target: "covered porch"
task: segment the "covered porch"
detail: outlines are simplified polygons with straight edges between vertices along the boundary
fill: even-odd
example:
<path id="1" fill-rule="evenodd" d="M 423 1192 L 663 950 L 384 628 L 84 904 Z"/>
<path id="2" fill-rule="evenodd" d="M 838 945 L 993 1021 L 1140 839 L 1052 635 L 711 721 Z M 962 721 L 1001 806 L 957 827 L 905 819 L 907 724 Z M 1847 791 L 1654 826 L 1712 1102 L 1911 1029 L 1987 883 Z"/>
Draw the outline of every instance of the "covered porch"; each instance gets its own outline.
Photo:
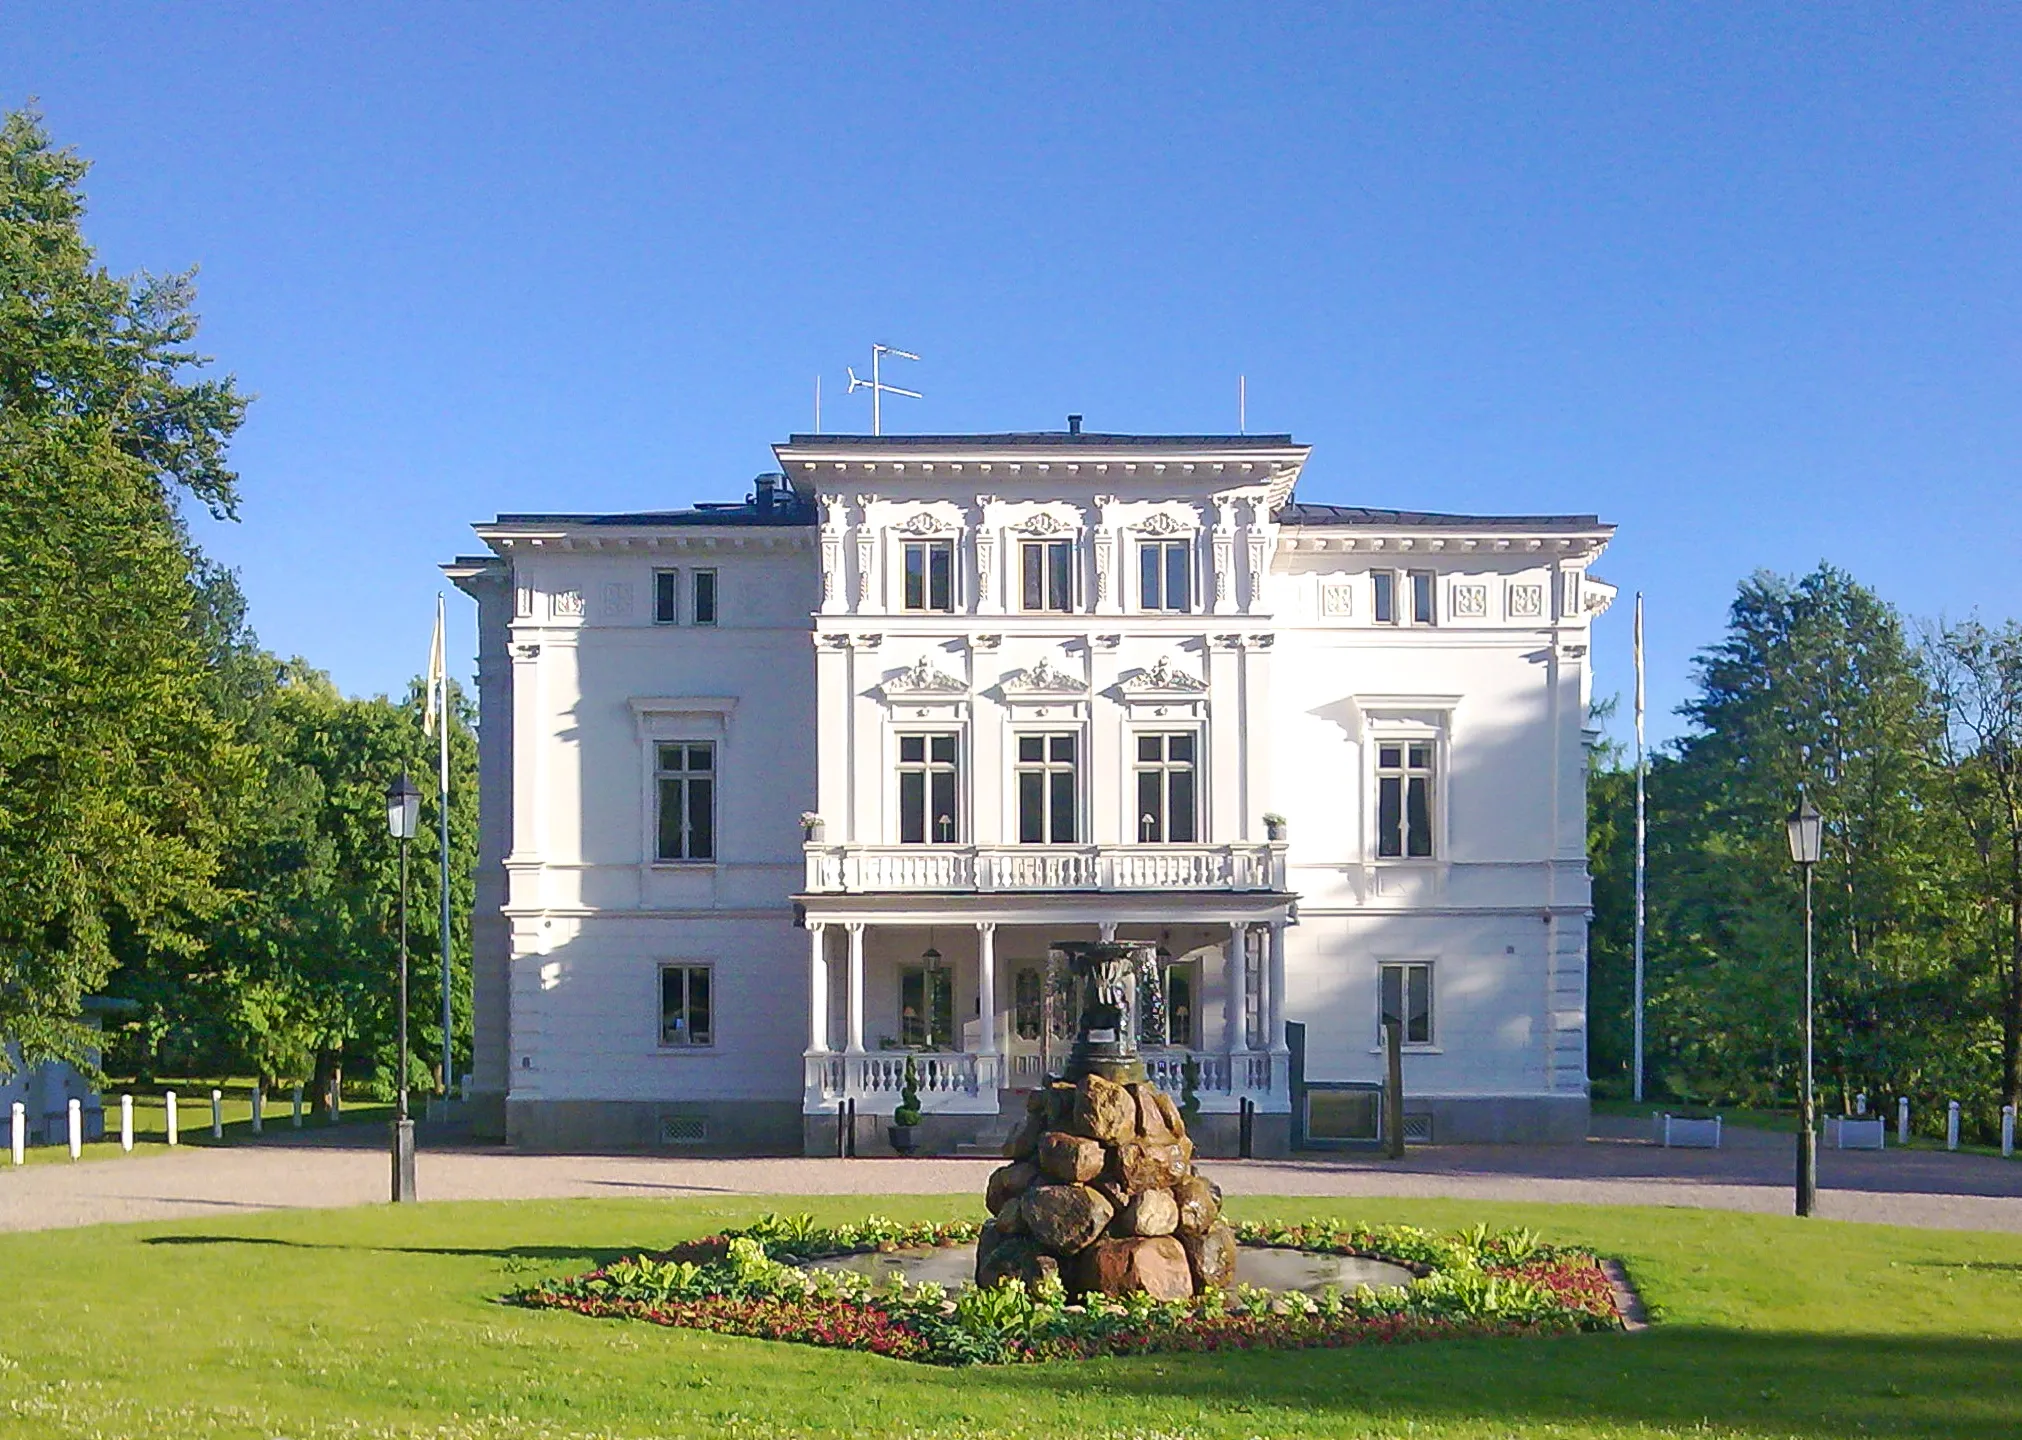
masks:
<path id="1" fill-rule="evenodd" d="M 1248 1104 L 1260 1113 L 1289 1114 L 1289 1080 L 1284 1008 L 1285 930 L 1293 897 L 1280 892 L 1209 895 L 1181 892 L 1165 895 L 1091 893 L 1007 898 L 987 895 L 809 895 L 801 897 L 809 951 L 803 1105 L 811 1147 L 834 1130 L 837 1113 L 851 1106 L 858 1117 L 888 1117 L 898 1105 L 908 1057 L 914 1064 L 928 1139 L 941 1149 L 989 1145 L 1005 1119 L 1022 1115 L 1024 1095 L 1061 1066 L 1074 1029 L 1063 1000 L 1048 995 L 1048 952 L 1054 941 L 1122 938 L 1152 942 L 1160 952 L 1161 1003 L 1140 1025 L 1139 1045 L 1153 1080 L 1178 1098 L 1191 1060 L 1201 1116 L 1236 1116 Z"/>

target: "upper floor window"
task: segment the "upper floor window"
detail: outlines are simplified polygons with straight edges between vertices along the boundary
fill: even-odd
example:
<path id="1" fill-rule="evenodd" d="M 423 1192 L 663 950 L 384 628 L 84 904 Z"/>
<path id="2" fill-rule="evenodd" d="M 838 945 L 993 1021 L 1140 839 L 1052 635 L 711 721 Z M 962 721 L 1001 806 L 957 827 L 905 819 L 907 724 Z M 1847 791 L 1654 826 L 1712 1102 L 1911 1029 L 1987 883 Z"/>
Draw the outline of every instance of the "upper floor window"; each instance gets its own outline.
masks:
<path id="1" fill-rule="evenodd" d="M 1379 624 L 1402 624 L 1431 625 L 1437 623 L 1435 599 L 1435 575 L 1429 571 L 1377 571 L 1372 573 L 1372 619 Z"/>
<path id="2" fill-rule="evenodd" d="M 1434 577 L 1431 572 L 1413 571 L 1407 573 L 1411 602 L 1411 620 L 1414 625 L 1433 625 L 1436 621 L 1434 598 Z"/>
<path id="3" fill-rule="evenodd" d="M 943 540 L 908 540 L 904 545 L 904 585 L 903 608 L 910 611 L 952 611 L 954 607 L 953 590 L 953 541 Z"/>
<path id="4" fill-rule="evenodd" d="M 1022 609 L 1029 611 L 1067 612 L 1073 610 L 1074 588 L 1074 543 L 1070 540 L 1022 541 L 1021 551 Z"/>
<path id="5" fill-rule="evenodd" d="M 1191 589 L 1191 542 L 1184 540 L 1143 541 L 1139 548 L 1140 572 L 1140 607 L 1147 611 L 1187 612 L 1192 608 Z"/>
<path id="6" fill-rule="evenodd" d="M 695 569 L 688 571 L 685 623 L 700 626 L 715 626 L 718 622 L 718 572 L 714 569 Z M 672 569 L 654 571 L 654 620 L 656 624 L 673 625 L 683 622 L 681 572 Z"/>
<path id="7" fill-rule="evenodd" d="M 1385 1041 L 1385 1027 L 1394 1022 L 1401 1027 L 1401 1043 L 1407 1045 L 1430 1045 L 1434 1041 L 1432 988 L 1433 966 L 1428 962 L 1383 963 L 1379 967 L 1379 1044 Z"/>
<path id="8" fill-rule="evenodd" d="M 958 784 L 957 735 L 944 732 L 898 736 L 898 796 L 900 844 L 954 843 L 958 835 Z"/>
<path id="9" fill-rule="evenodd" d="M 1433 798 L 1435 747 L 1431 740 L 1383 741 L 1378 743 L 1377 784 L 1378 789 L 1377 846 L 1379 858 L 1429 858 L 1434 855 L 1433 826 Z"/>
<path id="10" fill-rule="evenodd" d="M 715 789 L 714 744 L 709 742 L 680 742 L 657 744 L 655 778 L 657 814 L 655 859 L 662 861 L 693 861 L 714 859 L 714 811 Z"/>
<path id="11" fill-rule="evenodd" d="M 1192 733 L 1142 734 L 1136 737 L 1137 754 L 1135 763 L 1138 840 L 1143 843 L 1194 843 L 1198 836 L 1196 765 L 1197 736 Z"/>
<path id="12" fill-rule="evenodd" d="M 1030 734 L 1017 737 L 1016 785 L 1018 793 L 1019 843 L 1072 844 L 1078 840 L 1077 801 L 1079 788 L 1078 767 L 1078 738 L 1072 734 Z"/>
<path id="13" fill-rule="evenodd" d="M 712 967 L 708 965 L 662 965 L 660 969 L 661 993 L 660 1043 L 664 1046 L 702 1047 L 713 1045 Z"/>

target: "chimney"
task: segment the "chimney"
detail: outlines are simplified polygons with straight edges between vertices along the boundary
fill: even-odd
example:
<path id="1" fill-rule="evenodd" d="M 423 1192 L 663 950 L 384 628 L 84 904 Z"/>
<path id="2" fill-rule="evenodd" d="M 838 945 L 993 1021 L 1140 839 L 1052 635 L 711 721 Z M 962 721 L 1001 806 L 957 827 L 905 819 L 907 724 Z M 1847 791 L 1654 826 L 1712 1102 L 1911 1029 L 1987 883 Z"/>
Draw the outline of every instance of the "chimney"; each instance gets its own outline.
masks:
<path id="1" fill-rule="evenodd" d="M 1080 436 L 1083 416 L 1079 414 L 1071 414 L 1067 417 L 1068 425 L 1068 435 L 1073 436 Z"/>
<path id="2" fill-rule="evenodd" d="M 760 516 L 772 514 L 775 503 L 775 489 L 779 476 L 768 472 L 755 478 L 755 508 Z"/>

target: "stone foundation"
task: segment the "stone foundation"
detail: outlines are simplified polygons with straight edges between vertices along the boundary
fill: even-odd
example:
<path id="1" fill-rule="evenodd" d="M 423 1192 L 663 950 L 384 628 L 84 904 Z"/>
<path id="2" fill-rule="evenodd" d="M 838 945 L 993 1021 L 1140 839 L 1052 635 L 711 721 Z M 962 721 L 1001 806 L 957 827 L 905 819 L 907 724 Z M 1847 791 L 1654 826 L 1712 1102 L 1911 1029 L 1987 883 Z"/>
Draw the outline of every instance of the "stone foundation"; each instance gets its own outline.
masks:
<path id="1" fill-rule="evenodd" d="M 506 1140 L 521 1149 L 540 1152 L 649 1152 L 668 1155 L 782 1155 L 798 1153 L 802 1139 L 800 1107 L 797 1101 L 715 1100 L 672 1101 L 508 1100 L 505 1106 Z"/>

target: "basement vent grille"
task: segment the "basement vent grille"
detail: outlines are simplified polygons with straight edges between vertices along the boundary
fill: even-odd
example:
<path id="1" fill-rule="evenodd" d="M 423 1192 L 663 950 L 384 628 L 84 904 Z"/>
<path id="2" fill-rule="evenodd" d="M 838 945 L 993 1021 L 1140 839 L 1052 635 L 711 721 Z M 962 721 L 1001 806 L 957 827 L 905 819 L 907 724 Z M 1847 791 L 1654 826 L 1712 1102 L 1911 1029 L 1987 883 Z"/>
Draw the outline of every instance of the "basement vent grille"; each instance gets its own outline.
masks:
<path id="1" fill-rule="evenodd" d="M 1429 1114 L 1406 1114 L 1403 1122 L 1404 1136 L 1407 1142 L 1430 1144 L 1433 1140 L 1433 1117 Z"/>
<path id="2" fill-rule="evenodd" d="M 662 1118 L 660 1129 L 660 1143 L 664 1145 L 690 1145 L 707 1143 L 707 1120 L 701 1116 L 669 1116 Z"/>

